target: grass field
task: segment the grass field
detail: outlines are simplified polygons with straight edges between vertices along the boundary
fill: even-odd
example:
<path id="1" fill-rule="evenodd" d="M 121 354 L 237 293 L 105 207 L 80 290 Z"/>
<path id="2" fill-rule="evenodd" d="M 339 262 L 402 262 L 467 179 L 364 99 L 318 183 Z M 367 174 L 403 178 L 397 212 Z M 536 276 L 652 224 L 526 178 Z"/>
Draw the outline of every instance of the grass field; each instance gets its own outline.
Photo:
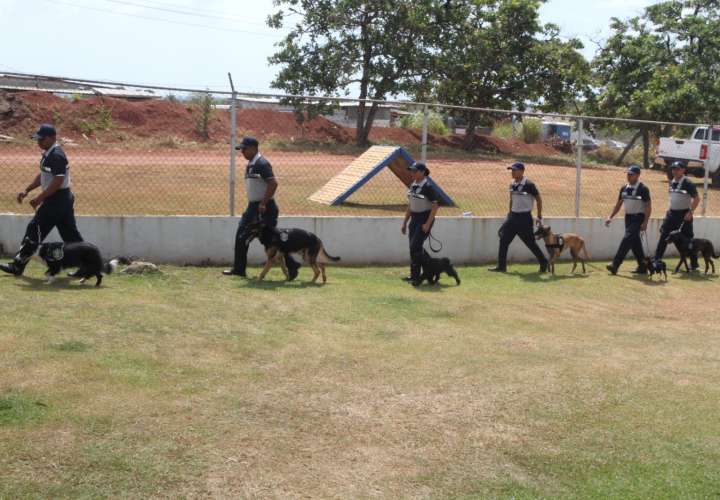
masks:
<path id="1" fill-rule="evenodd" d="M 228 211 L 228 154 L 226 149 L 151 149 L 147 150 L 107 149 L 68 149 L 78 213 L 101 215 L 226 215 Z M 383 171 L 339 207 L 331 207 L 310 201 L 309 197 L 349 164 L 355 156 L 325 152 L 269 151 L 265 154 L 272 161 L 280 186 L 277 197 L 281 213 L 299 215 L 400 215 L 406 208 L 406 189 L 389 170 Z M 474 154 L 447 154 L 433 153 L 428 161 L 434 178 L 459 206 L 442 210 L 444 215 L 459 215 L 467 210 L 478 216 L 501 216 L 507 214 L 509 175 L 505 167 L 514 160 L 508 157 L 484 157 Z M 572 160 L 566 157 L 528 158 L 528 176 L 537 183 L 543 195 L 546 216 L 574 216 L 576 173 Z M 625 180 L 622 168 L 587 163 L 582 172 L 581 197 L 581 216 L 603 217 L 608 215 Z M 16 192 L 26 186 L 37 172 L 38 153 L 30 147 L 20 149 L 5 147 L 0 152 L 0 212 L 30 212 L 30 208 L 13 202 Z M 661 171 L 645 171 L 642 179 L 650 188 L 654 198 L 655 216 L 661 216 L 667 208 L 667 180 Z M 242 177 L 244 161 L 238 158 L 237 211 L 243 211 L 245 203 L 245 190 Z M 720 191 L 712 188 L 709 192 L 709 215 L 720 215 Z"/>
<path id="2" fill-rule="evenodd" d="M 0 278 L 0 443 L 0 498 L 193 496 L 287 498 L 307 497 L 520 498 L 707 498 L 720 496 L 720 332 L 717 322 L 718 280 L 695 275 L 671 278 L 667 284 L 594 271 L 587 276 L 567 276 L 567 264 L 559 265 L 557 278 L 534 274 L 535 266 L 513 266 L 511 274 L 498 276 L 479 268 L 460 268 L 463 285 L 414 289 L 398 281 L 405 268 L 332 268 L 326 287 L 271 281 L 264 284 L 220 277 L 218 268 L 164 268 L 164 275 L 148 277 L 110 276 L 101 290 L 60 281 L 49 287 L 41 283 L 42 269 L 33 262 L 25 279 Z M 280 270 L 272 270 L 270 280 L 280 280 Z"/>

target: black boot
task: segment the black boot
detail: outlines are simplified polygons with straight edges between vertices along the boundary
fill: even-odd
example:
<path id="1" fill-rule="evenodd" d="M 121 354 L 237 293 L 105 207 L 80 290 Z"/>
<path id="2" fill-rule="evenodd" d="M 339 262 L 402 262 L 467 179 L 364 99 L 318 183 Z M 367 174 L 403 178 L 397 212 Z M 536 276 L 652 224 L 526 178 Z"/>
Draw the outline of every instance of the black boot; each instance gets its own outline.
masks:
<path id="1" fill-rule="evenodd" d="M 25 264 L 20 263 L 16 261 L 11 262 L 6 264 L 0 264 L 0 270 L 8 274 L 16 276 L 20 276 L 24 273 Z"/>

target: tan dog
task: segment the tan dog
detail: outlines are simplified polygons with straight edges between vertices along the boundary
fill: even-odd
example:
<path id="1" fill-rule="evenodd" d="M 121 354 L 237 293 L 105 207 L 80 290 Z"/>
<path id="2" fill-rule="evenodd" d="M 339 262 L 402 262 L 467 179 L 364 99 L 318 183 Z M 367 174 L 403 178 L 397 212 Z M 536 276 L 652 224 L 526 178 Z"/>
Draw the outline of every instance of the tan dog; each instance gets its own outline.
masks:
<path id="1" fill-rule="evenodd" d="M 583 273 L 586 273 L 585 263 L 589 258 L 584 239 L 580 236 L 572 233 L 556 234 L 553 233 L 550 226 L 541 226 L 533 233 L 536 239 L 543 239 L 549 256 L 549 269 L 553 275 L 555 272 L 555 261 L 561 254 L 565 248 L 569 248 L 573 261 L 573 266 L 571 272 L 575 272 L 579 259 L 582 264 Z"/>

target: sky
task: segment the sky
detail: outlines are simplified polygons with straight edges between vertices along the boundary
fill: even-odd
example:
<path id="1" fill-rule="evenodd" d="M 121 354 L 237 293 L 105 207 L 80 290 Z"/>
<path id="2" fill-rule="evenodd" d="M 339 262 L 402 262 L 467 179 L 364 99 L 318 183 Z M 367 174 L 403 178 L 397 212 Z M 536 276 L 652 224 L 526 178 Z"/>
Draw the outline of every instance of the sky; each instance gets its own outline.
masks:
<path id="1" fill-rule="evenodd" d="M 227 72 L 231 72 L 237 89 L 246 92 L 271 92 L 270 85 L 278 69 L 268 64 L 267 59 L 275 50 L 274 44 L 282 38 L 282 32 L 266 28 L 266 16 L 276 10 L 271 0 L 0 0 L 0 70 L 59 76 L 206 89 L 228 90 Z M 585 45 L 584 55 L 591 59 L 597 47 L 596 42 L 607 37 L 610 17 L 626 18 L 641 13 L 644 7 L 656 2 L 649 0 L 550 0 L 540 9 L 541 20 L 559 25 L 563 36 L 580 38 Z"/>

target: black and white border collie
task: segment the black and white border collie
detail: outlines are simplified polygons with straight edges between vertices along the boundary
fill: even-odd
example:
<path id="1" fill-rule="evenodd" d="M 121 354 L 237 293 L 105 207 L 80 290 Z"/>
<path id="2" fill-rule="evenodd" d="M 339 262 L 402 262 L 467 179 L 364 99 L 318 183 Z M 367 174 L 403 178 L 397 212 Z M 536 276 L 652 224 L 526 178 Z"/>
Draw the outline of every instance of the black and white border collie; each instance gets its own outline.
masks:
<path id="1" fill-rule="evenodd" d="M 80 278 L 80 283 L 84 283 L 88 278 L 96 277 L 96 288 L 102 284 L 103 274 L 109 275 L 118 267 L 117 258 L 109 262 L 104 262 L 99 249 L 95 245 L 86 242 L 70 243 L 54 242 L 42 244 L 39 249 L 38 256 L 49 267 L 45 273 L 47 284 L 51 284 L 57 275 L 64 269 L 73 268 L 78 268 L 71 276 Z"/>

